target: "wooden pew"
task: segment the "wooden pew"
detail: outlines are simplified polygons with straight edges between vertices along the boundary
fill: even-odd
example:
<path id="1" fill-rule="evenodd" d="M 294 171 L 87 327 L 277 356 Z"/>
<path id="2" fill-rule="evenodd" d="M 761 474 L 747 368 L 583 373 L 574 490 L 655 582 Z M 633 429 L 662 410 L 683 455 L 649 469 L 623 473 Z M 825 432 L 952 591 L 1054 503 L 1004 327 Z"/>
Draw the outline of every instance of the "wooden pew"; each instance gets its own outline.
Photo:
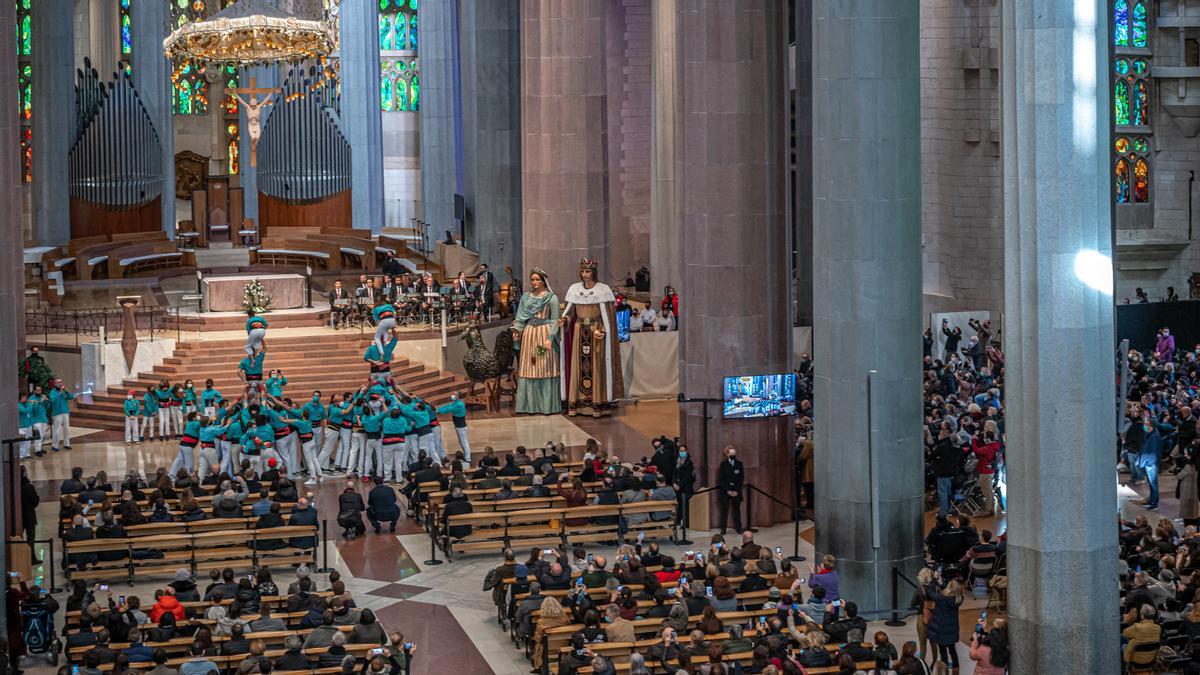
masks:
<path id="1" fill-rule="evenodd" d="M 258 248 L 250 250 L 250 261 L 251 265 L 297 266 L 301 267 L 310 266 L 316 269 L 324 269 L 328 271 L 340 271 L 340 253 L 333 244 L 305 239 L 290 239 L 275 237 L 270 237 L 262 240 Z"/>

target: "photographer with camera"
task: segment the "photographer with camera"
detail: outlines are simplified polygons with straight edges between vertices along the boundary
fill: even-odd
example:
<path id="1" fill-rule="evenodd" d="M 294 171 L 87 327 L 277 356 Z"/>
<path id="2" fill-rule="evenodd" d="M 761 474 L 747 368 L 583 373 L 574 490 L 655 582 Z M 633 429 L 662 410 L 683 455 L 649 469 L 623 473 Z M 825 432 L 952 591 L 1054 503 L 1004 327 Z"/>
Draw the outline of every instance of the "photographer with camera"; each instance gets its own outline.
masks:
<path id="1" fill-rule="evenodd" d="M 994 515 L 995 505 L 995 497 L 993 489 L 993 483 L 1001 449 L 1001 445 L 995 432 L 985 427 L 976 432 L 971 442 L 970 449 L 978 461 L 977 468 L 979 476 L 979 484 L 983 493 L 984 511 L 975 515 L 979 517 L 990 517 Z"/>

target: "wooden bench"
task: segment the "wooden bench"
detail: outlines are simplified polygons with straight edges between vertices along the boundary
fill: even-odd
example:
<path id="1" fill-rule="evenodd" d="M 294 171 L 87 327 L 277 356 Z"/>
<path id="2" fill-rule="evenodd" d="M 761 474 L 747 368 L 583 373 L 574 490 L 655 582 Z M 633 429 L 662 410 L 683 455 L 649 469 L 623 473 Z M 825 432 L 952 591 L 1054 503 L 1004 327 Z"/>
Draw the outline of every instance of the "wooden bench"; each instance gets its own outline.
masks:
<path id="1" fill-rule="evenodd" d="M 110 278 L 123 278 L 146 272 L 155 272 L 166 269 L 183 269 L 196 267 L 194 251 L 188 250 L 181 251 L 171 242 L 126 244 L 109 252 L 108 268 Z"/>
<path id="2" fill-rule="evenodd" d="M 283 595 L 279 596 L 262 596 L 259 601 L 261 606 L 277 607 L 281 610 L 286 607 L 289 596 Z M 65 612 L 66 634 L 73 632 L 70 628 L 78 628 L 82 613 L 79 609 Z M 187 601 L 178 603 L 186 609 L 191 609 L 201 613 L 212 604 L 207 601 L 202 600 L 198 601 Z M 311 592 L 310 596 L 318 596 L 329 599 L 333 597 L 332 591 Z M 282 618 L 286 621 L 292 615 L 282 611 L 272 613 L 272 618 Z M 227 606 L 233 602 L 234 598 L 225 598 L 219 603 L 223 606 Z"/>
<path id="3" fill-rule="evenodd" d="M 250 264 L 255 265 L 290 266 L 309 267 L 331 271 L 340 271 L 340 253 L 334 245 L 329 243 L 302 239 L 264 238 L 256 249 L 250 250 Z"/>
<path id="4" fill-rule="evenodd" d="M 642 531 L 648 539 L 673 537 L 676 502 L 643 501 L 629 504 L 528 509 L 516 511 L 499 511 L 453 515 L 445 519 L 446 527 L 471 525 L 472 533 L 460 538 L 446 538 L 443 546 L 448 559 L 455 554 L 482 551 L 499 551 L 516 546 L 568 546 L 579 542 L 613 541 L 618 539 L 618 523 L 593 523 L 590 519 L 600 517 L 613 517 L 618 519 L 622 516 L 663 512 L 670 514 L 666 519 L 649 521 L 630 527 L 632 531 Z M 567 525 L 567 519 L 589 518 L 589 525 Z"/>
<path id="5" fill-rule="evenodd" d="M 165 231 L 108 234 L 70 239 L 63 253 L 53 260 L 53 264 L 56 269 L 63 272 L 66 279 L 88 279 L 107 274 L 109 253 L 114 250 L 133 244 L 168 243 Z"/>
<path id="6" fill-rule="evenodd" d="M 215 568 L 255 569 L 264 566 L 316 563 L 316 548 L 298 548 L 287 545 L 282 548 L 259 550 L 257 542 L 312 537 L 315 541 L 318 536 L 318 526 L 287 526 L 257 530 L 247 527 L 246 519 L 234 518 L 172 523 L 160 523 L 126 527 L 129 537 L 64 542 L 64 555 L 70 560 L 70 555 L 109 552 L 125 552 L 126 559 L 114 561 L 100 561 L 84 570 L 73 569 L 76 564 L 63 565 L 67 579 L 117 579 L 124 576 L 131 585 L 135 576 L 172 575 L 179 568 L 186 567 L 194 573 Z M 158 551 L 162 557 L 144 557 L 149 551 Z M 163 525 L 174 527 L 168 531 Z"/>

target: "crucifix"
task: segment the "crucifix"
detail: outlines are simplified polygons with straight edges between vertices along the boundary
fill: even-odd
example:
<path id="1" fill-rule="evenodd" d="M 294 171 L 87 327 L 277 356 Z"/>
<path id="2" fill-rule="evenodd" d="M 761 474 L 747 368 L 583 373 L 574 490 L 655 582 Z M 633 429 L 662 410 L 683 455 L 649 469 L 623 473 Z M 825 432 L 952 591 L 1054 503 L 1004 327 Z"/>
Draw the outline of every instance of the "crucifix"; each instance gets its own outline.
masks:
<path id="1" fill-rule="evenodd" d="M 281 88 L 256 87 L 256 78 L 250 77 L 250 87 L 240 87 L 232 89 L 236 98 L 246 110 L 247 128 L 250 139 L 250 167 L 256 167 L 256 150 L 261 134 L 261 121 L 263 109 L 270 103 L 273 94 L 281 92 Z M 245 94 L 249 96 L 249 101 L 240 95 Z M 258 100 L 258 95 L 263 95 L 262 99 Z"/>

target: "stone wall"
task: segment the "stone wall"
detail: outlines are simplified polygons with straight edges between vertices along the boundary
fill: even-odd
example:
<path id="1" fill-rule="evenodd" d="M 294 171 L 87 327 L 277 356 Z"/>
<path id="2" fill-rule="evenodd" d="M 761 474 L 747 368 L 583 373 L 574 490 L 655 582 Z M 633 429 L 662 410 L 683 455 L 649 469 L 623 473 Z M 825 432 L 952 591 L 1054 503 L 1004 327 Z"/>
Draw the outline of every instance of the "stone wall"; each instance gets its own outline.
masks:
<path id="1" fill-rule="evenodd" d="M 981 309 L 1002 310 L 1003 272 L 1002 180 L 1000 152 L 999 67 L 999 5 L 988 0 L 921 0 L 921 103 L 924 294 L 925 312 Z"/>
<path id="2" fill-rule="evenodd" d="M 610 214 L 621 219 L 617 232 L 628 233 L 628 252 L 620 256 L 615 247 L 609 247 L 614 259 L 607 269 L 612 278 L 624 281 L 625 275 L 649 263 L 650 220 L 651 28 L 650 0 L 623 0 L 624 23 L 618 118 L 615 130 L 610 124 L 610 143 L 614 138 L 619 144 L 619 164 L 609 170 L 616 174 L 620 186 L 621 212 Z"/>

